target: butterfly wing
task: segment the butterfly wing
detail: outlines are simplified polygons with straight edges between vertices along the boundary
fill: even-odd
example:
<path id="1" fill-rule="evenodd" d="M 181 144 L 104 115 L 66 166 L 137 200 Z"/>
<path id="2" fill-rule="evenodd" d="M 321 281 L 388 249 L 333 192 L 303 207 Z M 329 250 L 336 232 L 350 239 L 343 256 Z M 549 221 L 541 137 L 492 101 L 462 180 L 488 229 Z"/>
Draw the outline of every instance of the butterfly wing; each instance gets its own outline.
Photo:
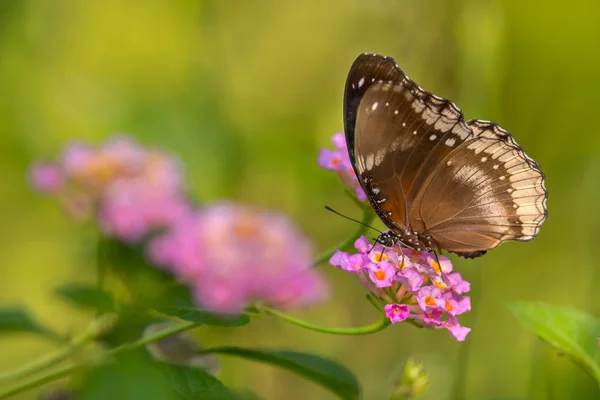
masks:
<path id="1" fill-rule="evenodd" d="M 364 53 L 359 55 L 351 67 L 346 82 L 344 97 L 344 129 L 351 162 L 355 166 L 355 151 L 354 147 L 355 137 L 355 128 L 357 109 L 360 102 L 364 94 L 371 85 L 376 82 L 383 81 L 401 82 L 407 77 L 392 58 L 375 54 Z M 355 171 L 358 176 L 358 172 L 355 167 Z"/>
<path id="2" fill-rule="evenodd" d="M 417 193 L 417 184 L 432 171 L 435 159 L 442 157 L 471 135 L 471 131 L 462 120 L 461 112 L 451 103 L 422 92 L 415 83 L 406 78 L 399 83 L 384 81 L 372 83 L 361 99 L 357 113 L 354 147 L 356 156 L 356 166 L 358 177 L 373 207 L 386 225 L 393 230 L 402 232 L 408 227 L 411 231 L 424 232 L 425 226 L 421 223 L 410 218 L 412 203 Z M 452 143 L 452 146 L 443 145 L 444 142 Z"/>
<path id="3" fill-rule="evenodd" d="M 494 248 L 506 240 L 529 241 L 536 236 L 547 215 L 546 206 L 547 192 L 544 185 L 545 178 L 537 163 L 528 157 L 510 134 L 491 122 L 473 120 L 466 123 L 473 132 L 472 136 L 444 158 L 439 160 L 436 170 L 427 177 L 411 210 L 411 216 L 426 225 L 428 231 L 441 247 L 456 253 L 479 252 Z"/>

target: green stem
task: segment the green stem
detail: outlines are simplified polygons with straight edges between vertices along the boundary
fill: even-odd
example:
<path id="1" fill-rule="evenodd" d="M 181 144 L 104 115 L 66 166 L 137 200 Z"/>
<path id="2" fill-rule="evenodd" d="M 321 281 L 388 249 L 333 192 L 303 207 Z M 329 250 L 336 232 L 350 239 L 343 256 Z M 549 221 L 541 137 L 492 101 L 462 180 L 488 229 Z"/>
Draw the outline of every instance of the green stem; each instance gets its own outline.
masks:
<path id="1" fill-rule="evenodd" d="M 121 345 L 105 353 L 105 357 L 112 357 L 127 351 L 134 350 L 176 334 L 193 328 L 201 324 L 193 322 L 186 322 L 175 326 L 168 328 L 149 336 L 141 338 L 134 342 Z M 55 371 L 30 380 L 16 386 L 0 394 L 0 399 L 5 399 L 21 392 L 67 376 L 86 366 L 85 362 L 73 365 L 63 367 Z"/>
<path id="2" fill-rule="evenodd" d="M 334 254 L 336 250 L 344 250 L 351 246 L 357 238 L 364 234 L 368 228 L 368 227 L 362 224 L 370 225 L 375 216 L 375 214 L 370 210 L 370 206 L 362 204 L 363 216 L 361 220 L 361 224 L 353 234 L 349 236 L 339 244 L 325 251 L 316 257 L 314 261 L 313 260 L 313 265 L 318 265 L 326 261 Z"/>
<path id="3" fill-rule="evenodd" d="M 263 306 L 259 308 L 264 312 L 278 317 L 293 324 L 307 329 L 319 332 L 340 335 L 365 335 L 375 333 L 384 329 L 391 323 L 389 319 L 384 316 L 378 321 L 369 325 L 353 328 L 343 328 L 315 325 L 295 318 L 279 311 Z"/>
<path id="4" fill-rule="evenodd" d="M 74 338 L 64 347 L 44 356 L 33 362 L 13 370 L 0 375 L 0 383 L 20 379 L 32 375 L 56 364 L 68 358 L 86 344 L 94 340 L 100 332 L 104 331 L 106 327 L 111 325 L 114 319 L 111 315 L 95 319 L 88 327 L 84 333 Z"/>

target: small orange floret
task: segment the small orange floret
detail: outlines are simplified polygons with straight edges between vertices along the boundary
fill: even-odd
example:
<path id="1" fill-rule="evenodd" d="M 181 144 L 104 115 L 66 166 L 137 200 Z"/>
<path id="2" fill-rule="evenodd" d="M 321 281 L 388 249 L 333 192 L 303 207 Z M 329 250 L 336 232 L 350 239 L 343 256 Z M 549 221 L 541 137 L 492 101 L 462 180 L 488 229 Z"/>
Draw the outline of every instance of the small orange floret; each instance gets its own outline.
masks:
<path id="1" fill-rule="evenodd" d="M 440 266 L 438 262 L 436 261 L 432 261 L 430 264 L 433 269 L 434 269 L 436 273 L 440 274 L 441 272 Z"/>

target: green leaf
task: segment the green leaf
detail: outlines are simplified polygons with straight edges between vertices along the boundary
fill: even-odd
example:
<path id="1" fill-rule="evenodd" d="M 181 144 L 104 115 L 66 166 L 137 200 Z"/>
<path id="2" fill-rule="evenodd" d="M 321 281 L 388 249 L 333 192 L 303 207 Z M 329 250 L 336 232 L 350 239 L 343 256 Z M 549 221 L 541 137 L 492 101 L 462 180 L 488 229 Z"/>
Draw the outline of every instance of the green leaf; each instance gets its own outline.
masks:
<path id="1" fill-rule="evenodd" d="M 103 312 L 114 311 L 114 300 L 111 294 L 97 287 L 85 284 L 67 284 L 56 289 L 56 293 L 63 298 L 75 305 Z"/>
<path id="2" fill-rule="evenodd" d="M 34 319 L 26 309 L 19 307 L 5 307 L 0 309 L 0 333 L 22 332 L 26 332 L 40 334 L 57 340 L 60 336 L 48 328 L 42 325 Z"/>
<path id="3" fill-rule="evenodd" d="M 179 397 L 171 387 L 170 382 L 161 365 L 140 354 L 133 353 L 119 358 L 117 363 L 106 364 L 98 367 L 87 374 L 83 382 L 79 398 L 86 400 L 123 399 L 134 400 L 179 400 Z"/>
<path id="4" fill-rule="evenodd" d="M 549 304 L 538 302 L 523 302 L 510 303 L 509 308 L 523 326 L 569 357 L 600 383 L 600 350 L 598 346 L 598 338 L 600 334 L 600 320 L 592 316 L 578 310 L 554 306 Z"/>
<path id="5" fill-rule="evenodd" d="M 188 288 L 182 285 L 178 285 L 171 288 L 162 295 L 155 306 L 156 310 L 162 313 L 180 318 L 187 321 L 211 325 L 229 327 L 234 327 L 244 325 L 250 322 L 249 316 L 245 314 L 229 317 L 216 315 L 197 307 L 193 302 Z"/>
<path id="6" fill-rule="evenodd" d="M 197 369 L 185 367 L 172 367 L 168 369 L 168 375 L 171 383 L 171 387 L 180 395 L 181 399 L 190 400 L 200 399 L 213 400 L 222 400 L 237 399 L 238 397 L 224 385 L 219 380 L 202 369 Z"/>
<path id="7" fill-rule="evenodd" d="M 355 377 L 348 369 L 334 361 L 317 355 L 292 351 L 280 350 L 262 350 L 234 347 L 222 347 L 218 348 L 208 349 L 209 352 L 214 353 L 231 355 L 268 364 L 289 370 L 324 387 L 337 395 L 340 399 L 349 400 L 355 400 L 360 398 L 360 385 Z"/>

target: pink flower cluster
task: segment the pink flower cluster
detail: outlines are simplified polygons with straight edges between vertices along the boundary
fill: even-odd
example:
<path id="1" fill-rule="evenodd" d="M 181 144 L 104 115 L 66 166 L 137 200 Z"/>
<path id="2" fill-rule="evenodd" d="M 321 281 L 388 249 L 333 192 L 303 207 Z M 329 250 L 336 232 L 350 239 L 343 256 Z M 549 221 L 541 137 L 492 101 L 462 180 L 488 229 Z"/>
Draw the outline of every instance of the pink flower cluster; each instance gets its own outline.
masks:
<path id="1" fill-rule="evenodd" d="M 77 142 L 69 145 L 56 163 L 35 163 L 30 170 L 30 179 L 36 190 L 57 197 L 71 215 L 85 221 L 95 219 L 105 235 L 130 243 L 138 243 L 150 233 L 154 233 L 145 250 L 150 261 L 166 269 L 191 288 L 199 305 L 214 313 L 231 314 L 239 313 L 253 301 L 264 302 L 282 308 L 298 307 L 322 301 L 328 292 L 322 277 L 312 267 L 312 249 L 307 239 L 285 216 L 235 204 L 216 204 L 198 210 L 191 206 L 182 187 L 182 172 L 178 162 L 161 151 L 144 147 L 125 137 L 116 137 L 97 147 Z"/>
<path id="2" fill-rule="evenodd" d="M 197 212 L 194 217 L 182 220 L 169 232 L 150 243 L 149 256 L 157 264 L 162 265 L 182 281 L 188 283 L 192 288 L 200 305 L 220 314 L 234 314 L 242 312 L 243 308 L 254 301 L 264 302 L 282 309 L 295 308 L 319 302 L 325 298 L 327 290 L 324 280 L 311 266 L 312 250 L 306 238 L 285 216 L 231 203 L 223 203 L 209 206 Z"/>
<path id="3" fill-rule="evenodd" d="M 337 171 L 340 178 L 345 185 L 354 190 L 359 200 L 364 201 L 366 200 L 366 196 L 357 178 L 349 158 L 345 137 L 343 133 L 336 133 L 332 139 L 335 149 L 336 150 L 330 150 L 326 148 L 321 149 L 318 159 L 318 164 L 323 168 Z"/>
<path id="4" fill-rule="evenodd" d="M 30 170 L 30 179 L 34 187 L 41 192 L 53 195 L 58 198 L 70 215 L 84 221 L 96 218 L 105 235 L 129 242 L 136 242 L 155 229 L 166 227 L 189 212 L 188 201 L 182 193 L 181 172 L 179 164 L 176 159 L 158 150 L 146 148 L 125 137 L 114 137 L 98 148 L 82 143 L 73 143 L 67 146 L 57 163 L 35 163 Z"/>
<path id="5" fill-rule="evenodd" d="M 461 295 L 470 290 L 470 284 L 462 279 L 460 273 L 452 271 L 452 265 L 448 257 L 440 256 L 436 259 L 434 255 L 428 252 L 417 252 L 406 248 L 400 249 L 396 247 L 387 248 L 377 244 L 373 248 L 367 238 L 363 236 L 354 243 L 358 254 L 350 254 L 339 250 L 330 258 L 330 264 L 349 272 L 358 274 L 360 280 L 369 289 L 385 304 L 384 309 L 393 324 L 410 318 L 421 325 L 432 328 L 445 328 L 459 341 L 463 341 L 471 329 L 460 325 L 456 316 L 471 310 L 470 297 Z"/>

